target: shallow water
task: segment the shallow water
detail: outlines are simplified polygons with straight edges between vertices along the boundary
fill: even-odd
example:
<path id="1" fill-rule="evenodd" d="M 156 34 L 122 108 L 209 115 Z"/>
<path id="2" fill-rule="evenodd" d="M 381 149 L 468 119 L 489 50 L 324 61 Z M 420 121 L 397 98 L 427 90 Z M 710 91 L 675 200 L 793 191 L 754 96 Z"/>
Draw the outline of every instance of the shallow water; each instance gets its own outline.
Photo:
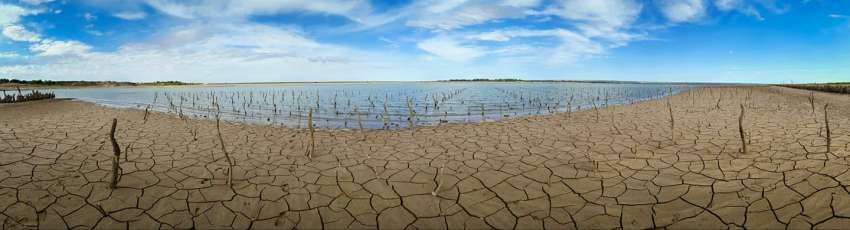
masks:
<path id="1" fill-rule="evenodd" d="M 511 117 L 572 111 L 600 106 L 629 103 L 656 98 L 689 89 L 691 85 L 675 84 L 619 84 L 597 83 L 465 83 L 419 82 L 415 83 L 307 83 L 208 85 L 179 87 L 133 88 L 82 88 L 53 90 L 59 98 L 71 98 L 116 107 L 150 108 L 157 111 L 180 114 L 184 116 L 213 118 L 218 110 L 223 119 L 251 122 L 278 124 L 303 129 L 307 124 L 308 111 L 313 110 L 313 126 L 321 128 L 358 128 L 361 120 L 364 128 L 404 128 L 408 127 L 412 107 L 415 126 L 451 122 L 477 122 L 483 120 L 496 120 Z"/>

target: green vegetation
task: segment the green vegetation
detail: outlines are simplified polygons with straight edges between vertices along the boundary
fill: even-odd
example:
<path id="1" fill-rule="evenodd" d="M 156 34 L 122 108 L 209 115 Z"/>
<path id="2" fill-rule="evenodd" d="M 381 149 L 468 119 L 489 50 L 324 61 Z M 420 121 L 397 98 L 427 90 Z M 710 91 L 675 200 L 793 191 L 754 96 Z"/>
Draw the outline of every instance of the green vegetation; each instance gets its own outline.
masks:
<path id="1" fill-rule="evenodd" d="M 481 78 L 476 78 L 472 79 L 451 79 L 446 81 L 451 82 L 523 82 L 528 80 L 519 79 L 515 78 L 497 78 L 493 79 Z"/>
<path id="2" fill-rule="evenodd" d="M 85 87 L 108 86 L 161 86 L 184 85 L 192 85 L 197 83 L 188 83 L 177 81 L 161 81 L 140 83 L 111 81 L 63 81 L 41 80 L 26 80 L 12 79 L 0 78 L 0 87 L 4 84 L 37 86 L 48 87 Z"/>
<path id="3" fill-rule="evenodd" d="M 194 85 L 198 83 L 189 83 L 178 81 L 157 81 L 153 82 L 140 83 L 137 85 L 150 86 L 164 86 L 183 85 Z"/>
<path id="4" fill-rule="evenodd" d="M 846 94 L 850 94 L 850 82 L 841 82 L 837 83 L 833 83 L 813 84 L 789 84 L 779 85 L 785 87 L 801 89 L 819 91 L 835 93 Z"/>

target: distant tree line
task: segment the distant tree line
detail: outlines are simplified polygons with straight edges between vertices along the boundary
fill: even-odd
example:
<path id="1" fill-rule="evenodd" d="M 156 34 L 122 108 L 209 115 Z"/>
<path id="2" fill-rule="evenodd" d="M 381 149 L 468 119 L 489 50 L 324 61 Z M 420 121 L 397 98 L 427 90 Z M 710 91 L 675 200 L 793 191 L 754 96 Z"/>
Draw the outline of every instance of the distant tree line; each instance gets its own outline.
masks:
<path id="1" fill-rule="evenodd" d="M 792 88 L 820 91 L 827 92 L 845 94 L 850 94 L 850 82 L 845 82 L 841 83 L 835 83 L 813 84 L 784 84 L 779 86 L 782 86 Z"/>
<path id="2" fill-rule="evenodd" d="M 157 86 L 180 85 L 190 85 L 195 83 L 187 83 L 179 81 L 160 81 L 141 83 L 128 82 L 108 81 L 63 81 L 41 80 L 24 80 L 14 79 L 0 78 L 0 84 L 8 83 L 19 84 L 33 85 L 40 86 L 140 86 L 138 85 L 147 86 Z"/>
<path id="3" fill-rule="evenodd" d="M 524 81 L 526 80 L 514 78 L 498 78 L 494 79 L 482 78 L 474 78 L 472 79 L 451 79 L 447 81 L 454 82 L 517 82 Z"/>

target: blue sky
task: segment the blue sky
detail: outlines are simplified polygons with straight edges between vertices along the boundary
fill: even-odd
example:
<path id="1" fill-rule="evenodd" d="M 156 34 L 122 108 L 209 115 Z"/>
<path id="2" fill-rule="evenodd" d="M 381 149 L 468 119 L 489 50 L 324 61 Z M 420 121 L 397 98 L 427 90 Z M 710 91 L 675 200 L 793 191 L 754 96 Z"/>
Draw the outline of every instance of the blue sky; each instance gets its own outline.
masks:
<path id="1" fill-rule="evenodd" d="M 617 0 L 406 0 L 394 1 L 336 0 L 0 0 L 0 77 L 27 79 L 143 81 L 174 80 L 201 82 L 309 81 L 356 80 L 434 80 L 463 77 L 521 77 L 527 79 L 589 79 L 655 81 L 733 82 L 755 82 L 772 83 L 850 81 L 850 0 Z"/>

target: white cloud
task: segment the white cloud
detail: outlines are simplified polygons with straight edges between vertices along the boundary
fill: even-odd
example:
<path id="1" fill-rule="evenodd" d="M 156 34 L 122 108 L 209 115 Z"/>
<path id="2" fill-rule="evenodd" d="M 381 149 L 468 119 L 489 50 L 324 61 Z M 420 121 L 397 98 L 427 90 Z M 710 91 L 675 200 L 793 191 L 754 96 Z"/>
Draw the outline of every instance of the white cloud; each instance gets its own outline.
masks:
<path id="1" fill-rule="evenodd" d="M 497 50 L 499 54 L 507 54 L 513 57 L 521 57 L 525 60 L 555 64 L 573 63 L 581 59 L 591 57 L 605 53 L 608 48 L 615 46 L 611 44 L 607 45 L 601 41 L 597 41 L 579 33 L 564 29 L 533 30 L 525 29 L 506 29 L 504 30 L 499 30 L 467 36 L 468 39 L 473 39 L 489 41 L 507 42 L 514 38 L 521 37 L 552 37 L 558 40 L 557 44 L 537 46 L 531 46 L 523 44 L 511 44 Z"/>
<path id="2" fill-rule="evenodd" d="M 545 12 L 577 23 L 577 26 L 582 33 L 590 37 L 619 38 L 626 37 L 622 31 L 627 29 L 634 23 L 642 9 L 641 5 L 632 0 L 608 0 L 604 1 L 598 0 L 567 0 L 560 3 L 562 4 L 547 8 Z"/>
<path id="3" fill-rule="evenodd" d="M 91 21 L 97 19 L 97 16 L 94 15 L 90 13 L 85 13 L 83 16 L 86 21 Z"/>
<path id="4" fill-rule="evenodd" d="M 255 15 L 263 15 L 297 11 L 299 10 L 347 16 L 359 11 L 368 9 L 368 2 L 364 0 L 355 0 L 351 1 L 341 0 L 315 1 L 307 0 L 271 1 L 265 0 L 207 0 L 189 1 L 167 0 L 133 0 L 137 4 L 143 4 L 151 7 L 163 13 L 176 17 L 191 19 L 200 18 L 217 18 L 240 17 Z M 90 3 L 106 7 L 112 4 L 117 4 L 122 3 L 127 6 L 126 1 L 110 0 L 89 0 Z"/>
<path id="5" fill-rule="evenodd" d="M 33 32 L 18 24 L 21 16 L 41 13 L 44 11 L 25 9 L 14 5 L 0 4 L 0 27 L 2 27 L 2 35 L 13 41 L 30 43 L 30 51 L 39 56 L 56 56 L 83 55 L 87 54 L 91 48 L 90 46 L 81 42 L 72 40 L 66 41 L 59 40 L 43 39 L 39 33 Z M 34 2 L 33 0 L 33 4 L 46 2 L 48 1 Z M 90 15 L 88 13 L 84 15 L 88 19 Z"/>
<path id="6" fill-rule="evenodd" d="M 21 2 L 33 5 L 39 5 L 45 3 L 51 2 L 55 0 L 20 0 Z"/>
<path id="7" fill-rule="evenodd" d="M 504 1 L 500 4 L 507 6 L 520 7 L 534 7 L 538 5 L 543 1 L 541 0 L 502 0 Z"/>
<path id="8" fill-rule="evenodd" d="M 139 11 L 121 11 L 123 12 L 118 12 L 113 14 L 114 17 L 120 18 L 126 20 L 139 20 L 143 19 L 147 16 L 145 12 Z"/>
<path id="9" fill-rule="evenodd" d="M 55 56 L 78 55 L 84 55 L 88 53 L 91 47 L 81 42 L 77 41 L 61 41 L 45 39 L 38 43 L 32 44 L 30 47 L 30 51 L 36 53 L 40 56 Z"/>
<path id="10" fill-rule="evenodd" d="M 753 5 L 749 4 L 743 0 L 714 0 L 714 4 L 717 9 L 721 11 L 736 11 L 755 18 L 759 20 L 764 20 L 760 13 Z"/>
<path id="11" fill-rule="evenodd" d="M 22 26 L 18 25 L 11 25 L 4 28 L 3 27 L 2 34 L 5 36 L 14 41 L 37 42 L 41 40 L 40 35 L 36 33 L 28 31 L 27 29 Z"/>
<path id="12" fill-rule="evenodd" d="M 508 0 L 499 2 L 483 1 L 424 1 L 414 4 L 406 9 L 410 14 L 406 23 L 407 26 L 441 30 L 450 30 L 498 19 L 509 18 L 521 18 L 527 16 L 530 12 L 530 8 L 536 6 L 541 1 L 515 0 Z"/>
<path id="13" fill-rule="evenodd" d="M 32 11 L 13 5 L 0 3 L 0 26 L 4 26 L 14 24 L 19 21 L 21 16 L 24 16 L 32 13 Z"/>
<path id="14" fill-rule="evenodd" d="M 188 81 L 215 82 L 274 81 L 302 79 L 327 80 L 344 78 L 357 79 L 352 70 L 362 71 L 387 76 L 403 76 L 403 61 L 390 59 L 384 55 L 316 42 L 306 37 L 298 30 L 244 23 L 230 24 L 205 24 L 199 23 L 168 29 L 154 39 L 141 43 L 126 44 L 113 52 L 92 52 L 85 44 L 74 42 L 53 42 L 36 45 L 30 48 L 45 55 L 76 54 L 59 59 L 43 58 L 40 63 L 0 66 L 0 74 L 8 74 L 25 77 L 61 79 L 118 80 L 141 81 L 178 79 Z"/>
<path id="15" fill-rule="evenodd" d="M 706 12 L 706 5 L 703 0 L 662 0 L 658 2 L 661 11 L 668 20 L 675 23 L 682 22 L 692 22 L 697 21 L 703 18 Z"/>
<path id="16" fill-rule="evenodd" d="M 455 39 L 447 36 L 437 36 L 417 43 L 417 47 L 422 50 L 447 60 L 463 62 L 479 57 L 485 54 L 485 51 L 477 47 L 471 46 L 465 46 Z"/>
<path id="17" fill-rule="evenodd" d="M 12 59 L 22 57 L 18 54 L 13 52 L 0 52 L 0 59 Z"/>

